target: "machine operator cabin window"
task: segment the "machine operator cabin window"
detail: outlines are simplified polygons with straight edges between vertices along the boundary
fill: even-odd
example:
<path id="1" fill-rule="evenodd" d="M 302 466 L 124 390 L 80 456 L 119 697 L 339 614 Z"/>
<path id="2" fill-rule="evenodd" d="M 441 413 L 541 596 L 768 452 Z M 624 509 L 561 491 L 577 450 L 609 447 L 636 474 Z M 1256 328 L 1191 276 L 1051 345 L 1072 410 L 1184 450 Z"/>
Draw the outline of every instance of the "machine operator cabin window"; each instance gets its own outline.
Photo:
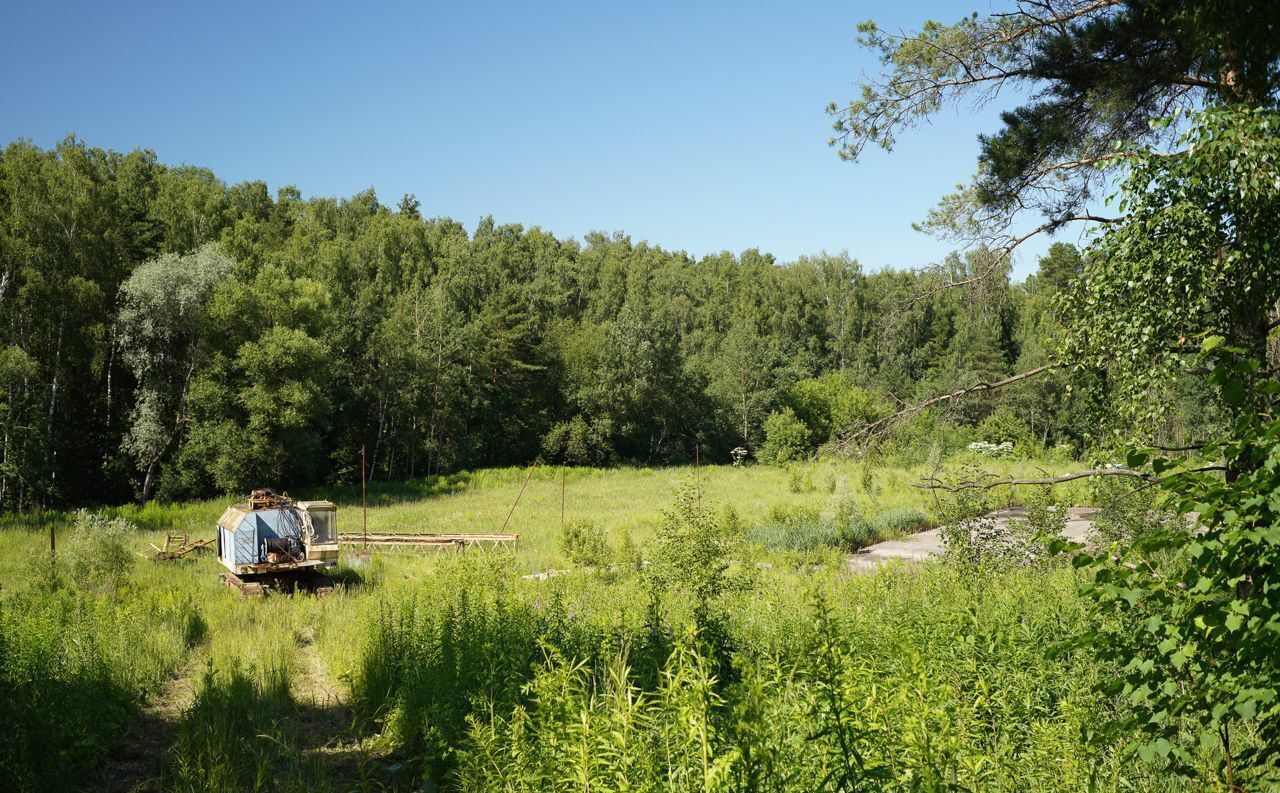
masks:
<path id="1" fill-rule="evenodd" d="M 314 534 L 314 544 L 325 544 L 334 542 L 337 536 L 336 517 L 336 511 L 333 507 L 323 508 L 309 506 L 307 511 L 310 516 Z"/>

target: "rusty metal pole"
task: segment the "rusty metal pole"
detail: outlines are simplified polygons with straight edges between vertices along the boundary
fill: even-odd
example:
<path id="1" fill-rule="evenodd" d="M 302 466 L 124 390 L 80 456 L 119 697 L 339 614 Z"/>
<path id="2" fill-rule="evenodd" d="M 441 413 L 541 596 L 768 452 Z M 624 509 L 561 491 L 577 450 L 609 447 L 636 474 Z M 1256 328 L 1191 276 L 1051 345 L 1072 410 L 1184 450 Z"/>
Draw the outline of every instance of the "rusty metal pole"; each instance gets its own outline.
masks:
<path id="1" fill-rule="evenodd" d="M 501 527 L 500 532 L 505 532 L 511 518 L 520 501 L 523 494 L 528 485 L 534 470 L 540 465 L 540 460 L 536 458 L 534 462 L 530 467 L 527 473 L 521 488 L 516 497 Z"/>
<path id="2" fill-rule="evenodd" d="M 366 482 L 367 478 L 366 471 L 366 446 L 362 443 L 361 458 L 361 487 L 362 509 L 364 546 L 367 550 L 368 544 L 367 513 Z"/>

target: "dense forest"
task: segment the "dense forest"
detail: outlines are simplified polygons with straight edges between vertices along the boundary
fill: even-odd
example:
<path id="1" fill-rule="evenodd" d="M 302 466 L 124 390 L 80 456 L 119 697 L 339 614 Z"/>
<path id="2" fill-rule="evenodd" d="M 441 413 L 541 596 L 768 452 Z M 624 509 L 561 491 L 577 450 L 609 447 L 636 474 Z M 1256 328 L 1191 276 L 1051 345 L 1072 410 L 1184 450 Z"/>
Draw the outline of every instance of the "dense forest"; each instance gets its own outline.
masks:
<path id="1" fill-rule="evenodd" d="M 304 198 L 291 186 L 272 193 L 260 180 L 228 186 L 206 168 L 164 166 L 151 151 L 106 152 L 69 137 L 49 150 L 16 141 L 0 157 L 0 378 L 3 434 L 0 498 L 5 507 L 211 495 L 270 483 L 285 487 L 353 479 L 363 445 L 373 480 L 402 479 L 470 467 L 547 462 L 660 464 L 691 460 L 697 447 L 706 459 L 724 461 L 737 446 L 762 459 L 783 460 L 813 453 L 845 427 L 883 415 L 901 402 L 1041 364 L 1053 353 L 1054 295 L 1082 266 L 1075 247 L 1057 242 L 1025 284 L 989 277 L 978 290 L 930 289 L 939 276 L 954 279 L 992 268 L 994 255 L 980 248 L 927 269 L 867 272 L 849 255 L 819 255 L 784 264 L 757 250 L 695 258 L 615 234 L 563 240 L 537 227 L 479 222 L 473 234 L 453 219 L 426 218 L 412 195 L 388 207 L 370 189 L 348 199 Z M 1086 449 L 1096 440 L 1099 382 L 1069 391 L 1063 374 L 964 404 L 946 419 L 904 429 L 899 446 L 916 454 L 973 439 Z"/>

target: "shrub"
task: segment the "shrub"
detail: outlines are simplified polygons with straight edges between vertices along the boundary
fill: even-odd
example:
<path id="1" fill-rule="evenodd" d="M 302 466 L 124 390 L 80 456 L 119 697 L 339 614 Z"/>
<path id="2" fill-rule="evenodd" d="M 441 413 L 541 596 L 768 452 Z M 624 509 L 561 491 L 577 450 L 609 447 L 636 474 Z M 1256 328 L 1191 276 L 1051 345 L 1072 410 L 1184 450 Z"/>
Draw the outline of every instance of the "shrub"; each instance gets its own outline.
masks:
<path id="1" fill-rule="evenodd" d="M 135 559 L 129 543 L 138 530 L 134 524 L 123 518 L 108 519 L 103 514 L 80 510 L 76 514 L 73 524 L 71 537 L 66 547 L 66 557 L 71 578 L 79 588 L 115 591 L 127 577 Z"/>
<path id="2" fill-rule="evenodd" d="M 1139 483 L 1104 477 L 1091 484 L 1092 496 L 1100 508 L 1094 519 L 1090 536 L 1100 544 L 1108 545 L 1118 542 L 1128 544 L 1153 534 L 1173 529 L 1179 524 L 1180 519 L 1175 513 L 1161 508 L 1158 492 Z"/>
<path id="3" fill-rule="evenodd" d="M 893 408 L 883 394 L 857 386 L 849 373 L 838 372 L 797 382 L 783 397 L 804 423 L 811 428 L 819 442 L 828 442 L 843 428 L 869 423 L 890 414 Z"/>
<path id="4" fill-rule="evenodd" d="M 807 551 L 836 544 L 838 538 L 832 526 L 821 521 L 817 512 L 803 507 L 790 507 L 779 504 L 772 507 L 765 522 L 750 529 L 746 534 L 746 539 L 771 550 L 796 551 Z"/>
<path id="5" fill-rule="evenodd" d="M 836 540 L 834 544 L 843 549 L 849 550 L 862 546 L 871 535 L 870 529 L 856 501 L 848 489 L 847 480 L 843 477 L 838 479 L 820 517 L 820 522 L 831 530 Z"/>
<path id="6" fill-rule="evenodd" d="M 764 463 L 779 464 L 807 458 L 812 450 L 811 441 L 812 433 L 807 425 L 799 419 L 791 408 L 785 408 L 781 411 L 772 412 L 764 422 L 765 441 L 757 457 Z"/>
<path id="7" fill-rule="evenodd" d="M 169 592 L 144 592 L 128 598 L 101 597 L 67 588 L 52 590 L 42 588 L 16 593 L 6 589 L 0 597 L 0 723 L 5 724 L 5 738 L 0 744 L 0 791 L 68 791 L 89 789 L 86 777 L 114 753 L 121 737 L 139 724 L 139 709 L 147 692 L 157 690 L 169 676 L 184 650 L 200 637 L 203 623 L 188 598 Z"/>
<path id="8" fill-rule="evenodd" d="M 728 521 L 716 519 L 697 496 L 692 482 L 686 482 L 678 489 L 673 507 L 665 512 L 657 531 L 654 565 L 650 568 L 652 580 L 660 589 L 687 593 L 691 597 L 696 621 L 701 629 L 720 596 L 747 588 L 749 581 L 731 569 L 733 560 L 740 557 L 740 537 L 728 529 Z"/>
<path id="9" fill-rule="evenodd" d="M 799 466 L 790 466 L 788 469 L 788 490 L 793 493 L 797 494 L 813 492 L 816 488 L 808 471 Z"/>
<path id="10" fill-rule="evenodd" d="M 1030 534 L 1047 537 L 1060 536 L 1066 528 L 1068 518 L 1067 505 L 1055 497 L 1053 487 L 1045 486 L 1034 489 L 1028 498 L 1024 517 L 1016 519 Z"/>
<path id="11" fill-rule="evenodd" d="M 944 505 L 942 513 L 943 527 L 940 532 L 946 558 L 967 566 L 1014 566 L 1031 564 L 1044 558 L 1048 549 L 1037 539 L 1037 528 L 1025 520 L 1007 520 L 1002 523 L 990 515 L 988 501 L 976 490 L 962 490 L 955 493 Z"/>
<path id="12" fill-rule="evenodd" d="M 620 530 L 620 534 L 617 552 L 613 556 L 618 564 L 634 567 L 639 567 L 642 561 L 640 548 L 634 543 L 630 527 L 624 527 Z"/>
<path id="13" fill-rule="evenodd" d="M 567 560 L 576 566 L 595 567 L 606 565 L 610 557 L 609 548 L 603 532 L 592 522 L 584 520 L 569 521 L 563 528 L 561 535 L 561 550 Z"/>
<path id="14" fill-rule="evenodd" d="M 976 435 L 980 440 L 997 445 L 1008 443 L 1021 452 L 1030 448 L 1033 443 L 1033 435 L 1025 422 L 1006 407 L 1001 406 L 978 425 Z"/>
<path id="15" fill-rule="evenodd" d="M 838 480 L 834 492 L 820 513 L 804 507 L 772 506 L 767 521 L 749 530 L 746 534 L 747 539 L 771 550 L 807 552 L 823 548 L 853 550 L 865 544 L 873 535 L 855 500 L 849 492 L 843 478 Z"/>

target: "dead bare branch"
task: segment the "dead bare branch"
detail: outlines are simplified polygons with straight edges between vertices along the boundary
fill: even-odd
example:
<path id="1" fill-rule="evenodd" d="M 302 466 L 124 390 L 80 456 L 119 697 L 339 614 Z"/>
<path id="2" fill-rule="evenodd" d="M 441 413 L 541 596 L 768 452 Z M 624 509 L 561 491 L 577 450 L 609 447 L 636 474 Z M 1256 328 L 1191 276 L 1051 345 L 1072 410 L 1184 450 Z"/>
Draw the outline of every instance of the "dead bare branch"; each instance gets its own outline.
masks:
<path id="1" fill-rule="evenodd" d="M 912 487 L 931 490 L 944 490 L 952 492 L 967 490 L 987 490 L 1002 486 L 1039 486 L 1059 484 L 1085 478 L 1115 476 L 1135 478 L 1150 482 L 1153 477 L 1148 473 L 1122 468 L 1103 468 L 1077 472 L 1060 476 L 1031 479 L 1011 479 L 963 482 L 955 484 L 949 484 L 937 479 L 931 478 L 919 483 L 913 483 Z"/>
<path id="2" fill-rule="evenodd" d="M 1052 362 L 995 382 L 981 381 L 968 386 L 935 396 L 902 409 L 891 415 L 865 425 L 847 433 L 833 445 L 837 450 L 846 451 L 857 443 L 885 431 L 904 418 L 913 415 L 936 405 L 974 393 L 993 391 L 1037 376 L 1045 372 L 1064 367 L 1066 363 Z"/>
<path id="3" fill-rule="evenodd" d="M 1114 477 L 1136 478 L 1150 485 L 1156 485 L 1170 478 L 1157 476 L 1152 473 L 1123 468 L 1099 468 L 1067 474 L 1055 477 L 1046 477 L 1034 479 L 1012 479 L 973 481 L 950 484 L 932 477 L 918 483 L 913 483 L 911 487 L 930 490 L 944 490 L 952 492 L 967 490 L 987 490 L 1003 486 L 1043 486 L 1059 484 L 1085 478 Z M 1227 470 L 1227 466 L 1217 465 L 1208 465 L 1180 472 L 1184 474 Z"/>

